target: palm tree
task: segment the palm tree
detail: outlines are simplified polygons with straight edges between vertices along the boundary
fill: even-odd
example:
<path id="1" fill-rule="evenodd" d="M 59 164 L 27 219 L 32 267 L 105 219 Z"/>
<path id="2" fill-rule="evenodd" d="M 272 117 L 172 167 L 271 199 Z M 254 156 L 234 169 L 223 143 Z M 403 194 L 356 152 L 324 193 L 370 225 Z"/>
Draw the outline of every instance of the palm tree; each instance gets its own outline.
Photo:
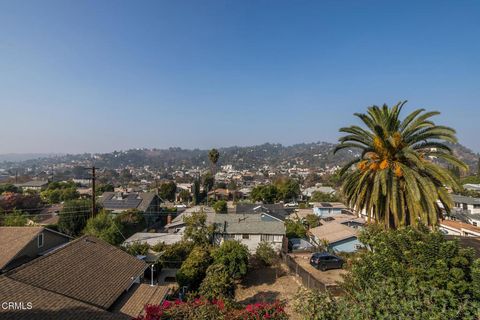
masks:
<path id="1" fill-rule="evenodd" d="M 352 126 L 340 129 L 339 131 L 347 134 L 339 139 L 340 143 L 334 152 L 348 148 L 360 149 L 362 155 L 349 163 L 341 170 L 342 181 L 342 191 L 349 206 L 359 211 L 365 210 L 369 220 L 373 219 L 387 228 L 394 228 L 421 223 L 427 225 L 436 225 L 442 213 L 442 207 L 449 213 L 453 203 L 446 188 L 458 188 L 458 183 L 449 170 L 438 164 L 442 162 L 467 170 L 467 166 L 453 155 L 452 151 L 445 142 L 456 143 L 455 129 L 437 125 L 429 119 L 440 112 L 426 112 L 423 108 L 414 111 L 401 120 L 400 114 L 406 100 L 390 108 L 386 105 L 369 107 L 367 114 L 354 114 L 363 121 L 366 127 Z"/>
<path id="2" fill-rule="evenodd" d="M 212 174 L 215 175 L 215 170 L 214 170 L 217 163 L 219 159 L 219 151 L 216 149 L 214 148 L 210 150 L 208 155 L 209 157 L 209 159 L 212 165 Z"/>

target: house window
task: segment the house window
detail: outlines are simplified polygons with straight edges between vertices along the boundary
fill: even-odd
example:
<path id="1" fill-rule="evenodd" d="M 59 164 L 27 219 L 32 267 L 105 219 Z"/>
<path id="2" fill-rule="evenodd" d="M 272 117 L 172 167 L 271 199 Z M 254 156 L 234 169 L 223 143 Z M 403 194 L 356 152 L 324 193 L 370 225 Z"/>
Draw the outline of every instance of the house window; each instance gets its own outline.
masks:
<path id="1" fill-rule="evenodd" d="M 242 234 L 242 239 L 249 239 L 249 237 L 250 239 L 249 234 Z"/>
<path id="2" fill-rule="evenodd" d="M 40 233 L 37 238 L 37 244 L 38 248 L 39 248 L 43 247 L 44 243 L 44 234 L 42 233 Z"/>
<path id="3" fill-rule="evenodd" d="M 274 242 L 274 235 L 261 235 L 261 241 L 270 242 Z"/>

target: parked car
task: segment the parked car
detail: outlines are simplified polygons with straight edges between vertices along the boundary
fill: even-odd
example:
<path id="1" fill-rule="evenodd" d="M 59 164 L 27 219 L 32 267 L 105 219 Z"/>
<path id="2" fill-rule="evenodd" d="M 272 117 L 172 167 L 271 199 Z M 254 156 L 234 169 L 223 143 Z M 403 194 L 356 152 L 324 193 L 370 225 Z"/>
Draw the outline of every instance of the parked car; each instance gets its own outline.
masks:
<path id="1" fill-rule="evenodd" d="M 325 252 L 321 253 L 315 253 L 311 256 L 310 260 L 310 264 L 316 268 L 322 270 L 320 271 L 325 271 L 331 269 L 340 269 L 343 267 L 344 261 L 339 257 L 329 253 Z"/>
<path id="2" fill-rule="evenodd" d="M 292 202 L 284 204 L 285 207 L 298 207 L 298 203 L 296 202 Z"/>

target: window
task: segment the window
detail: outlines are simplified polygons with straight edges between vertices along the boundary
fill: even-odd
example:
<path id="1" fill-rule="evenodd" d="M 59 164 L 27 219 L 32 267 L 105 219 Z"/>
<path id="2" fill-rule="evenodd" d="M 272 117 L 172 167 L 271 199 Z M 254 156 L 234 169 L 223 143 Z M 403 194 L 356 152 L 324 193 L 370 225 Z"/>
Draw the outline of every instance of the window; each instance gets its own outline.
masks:
<path id="1" fill-rule="evenodd" d="M 242 234 L 242 239 L 249 239 L 250 238 L 249 234 Z"/>
<path id="2" fill-rule="evenodd" d="M 261 241 L 270 242 L 274 242 L 274 235 L 261 235 Z"/>
<path id="3" fill-rule="evenodd" d="M 37 238 L 37 244 L 38 248 L 39 248 L 43 247 L 44 243 L 44 234 L 42 233 L 40 233 Z"/>

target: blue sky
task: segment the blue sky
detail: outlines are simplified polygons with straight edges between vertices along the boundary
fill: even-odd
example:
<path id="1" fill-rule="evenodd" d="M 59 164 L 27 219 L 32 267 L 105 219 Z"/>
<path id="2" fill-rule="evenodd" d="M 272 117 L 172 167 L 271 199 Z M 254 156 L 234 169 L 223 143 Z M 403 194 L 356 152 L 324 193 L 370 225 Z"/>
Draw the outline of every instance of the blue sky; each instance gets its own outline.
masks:
<path id="1" fill-rule="evenodd" d="M 140 147 L 169 147 L 204 148 L 277 142 L 287 144 L 317 141 L 337 141 L 339 127 L 357 122 L 351 113 L 364 111 L 369 105 L 409 100 L 407 111 L 420 107 L 442 111 L 436 121 L 456 128 L 461 142 L 476 151 L 480 151 L 480 1 L 280 1 L 206 1 L 92 1 L 12 1 L 0 0 L 0 153 L 19 152 L 101 152 Z"/>

